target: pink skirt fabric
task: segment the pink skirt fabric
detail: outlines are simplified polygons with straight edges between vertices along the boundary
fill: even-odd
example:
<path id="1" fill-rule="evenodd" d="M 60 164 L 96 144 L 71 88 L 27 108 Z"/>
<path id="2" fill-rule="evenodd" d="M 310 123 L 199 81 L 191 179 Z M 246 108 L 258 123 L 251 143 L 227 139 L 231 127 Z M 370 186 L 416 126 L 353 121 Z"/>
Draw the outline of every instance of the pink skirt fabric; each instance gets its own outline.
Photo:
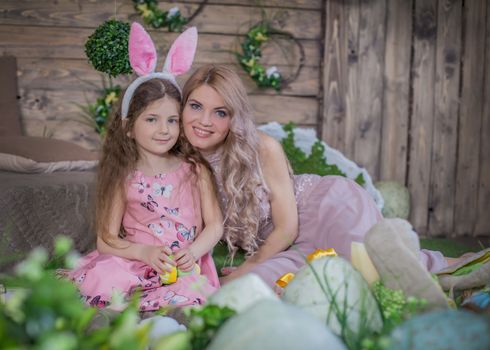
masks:
<path id="1" fill-rule="evenodd" d="M 149 245 L 170 247 L 174 251 L 189 247 L 200 233 L 202 225 L 201 210 L 197 187 L 190 179 L 190 165 L 183 162 L 175 171 L 150 177 L 137 169 L 128 177 L 126 187 L 126 206 L 122 224 L 127 234 L 126 238 L 129 242 Z M 181 306 L 204 303 L 208 295 L 212 294 L 220 286 L 214 262 L 209 254 L 204 255 L 198 262 L 202 273 L 179 276 L 175 283 L 168 285 L 162 285 L 160 276 L 151 268 L 142 262 L 109 255 L 102 255 L 95 251 L 82 258 L 78 267 L 68 275 L 77 285 L 86 302 L 91 305 L 102 307 L 110 303 L 113 293 L 117 291 L 130 298 L 136 289 L 141 291 L 140 307 L 142 311 L 156 310 L 162 306 L 171 305 Z"/>
<path id="2" fill-rule="evenodd" d="M 184 276 L 179 276 L 177 282 L 169 285 L 162 285 L 160 277 L 153 269 L 141 262 L 110 255 L 99 254 L 98 251 L 93 251 L 82 258 L 77 269 L 71 272 L 68 277 L 73 280 L 84 297 L 84 301 L 91 306 L 104 307 L 110 304 L 114 292 L 118 291 L 128 298 L 137 290 L 141 290 L 140 305 L 140 311 L 152 311 L 168 305 L 182 306 L 203 304 L 207 297 L 219 288 L 219 280 L 211 257 L 208 253 L 200 259 L 201 274 L 197 275 L 191 274 Z"/>
<path id="3" fill-rule="evenodd" d="M 278 278 L 288 272 L 295 272 L 305 265 L 307 255 L 317 249 L 334 248 L 338 255 L 350 260 L 351 242 L 363 242 L 365 235 L 372 226 L 382 219 L 382 215 L 371 196 L 363 188 L 353 181 L 345 177 L 335 176 L 299 175 L 295 177 L 295 181 L 301 181 L 305 182 L 304 190 L 296 193 L 299 219 L 299 235 L 292 246 L 263 263 L 256 266 L 251 272 L 258 274 L 267 284 L 273 286 Z M 421 250 L 421 260 L 430 271 L 437 271 L 446 265 L 445 260 L 441 253 Z"/>

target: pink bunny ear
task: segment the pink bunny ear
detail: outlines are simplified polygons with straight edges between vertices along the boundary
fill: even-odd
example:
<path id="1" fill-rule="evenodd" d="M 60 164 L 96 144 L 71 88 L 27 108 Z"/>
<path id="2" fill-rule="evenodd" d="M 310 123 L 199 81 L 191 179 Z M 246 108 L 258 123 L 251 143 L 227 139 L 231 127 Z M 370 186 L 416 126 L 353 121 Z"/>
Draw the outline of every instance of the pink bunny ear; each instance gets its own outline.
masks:
<path id="1" fill-rule="evenodd" d="M 129 49 L 129 59 L 131 66 L 138 75 L 141 76 L 147 75 L 155 71 L 157 56 L 155 47 L 149 35 L 139 23 L 133 22 L 130 29 L 128 51 Z"/>
<path id="2" fill-rule="evenodd" d="M 191 27 L 178 36 L 172 45 L 168 53 L 164 66 L 164 71 L 167 71 L 175 76 L 186 73 L 191 67 L 195 54 L 197 46 L 197 31 L 196 27 Z"/>

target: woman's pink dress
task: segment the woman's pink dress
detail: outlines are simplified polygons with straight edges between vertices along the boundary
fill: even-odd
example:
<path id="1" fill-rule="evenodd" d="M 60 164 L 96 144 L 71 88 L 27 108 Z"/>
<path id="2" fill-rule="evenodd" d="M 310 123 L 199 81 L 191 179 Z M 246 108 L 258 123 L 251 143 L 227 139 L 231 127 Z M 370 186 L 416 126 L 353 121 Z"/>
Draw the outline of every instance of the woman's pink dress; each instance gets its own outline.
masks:
<path id="1" fill-rule="evenodd" d="M 258 265 L 251 271 L 257 274 L 267 283 L 272 286 L 279 277 L 288 272 L 294 273 L 306 263 L 306 256 L 317 249 L 333 248 L 340 256 L 350 259 L 352 241 L 363 242 L 365 235 L 372 226 L 382 219 L 382 215 L 372 198 L 366 190 L 350 179 L 339 176 L 321 176 L 309 174 L 294 175 L 294 191 L 297 205 L 299 220 L 299 231 L 298 236 L 294 243 L 286 250 L 277 254 L 265 262 Z M 260 239 L 266 239 L 273 229 L 270 204 L 267 195 L 264 191 L 257 191 L 260 199 L 259 230 Z M 446 266 L 446 261 L 440 252 L 421 250 L 420 259 L 430 271 L 437 271 Z M 218 187 L 220 201 L 222 208 L 226 208 L 226 199 L 221 178 L 221 155 L 217 153 L 206 157 L 213 169 Z"/>
<path id="2" fill-rule="evenodd" d="M 126 239 L 131 242 L 152 245 L 170 246 L 173 251 L 189 246 L 202 229 L 202 222 L 199 195 L 190 178 L 190 166 L 183 161 L 176 171 L 149 177 L 136 169 L 127 179 L 127 204 L 123 219 L 123 226 L 127 234 Z M 162 285 L 159 275 L 150 267 L 142 262 L 109 255 L 103 255 L 93 251 L 81 259 L 77 268 L 68 275 L 77 285 L 87 304 L 101 307 L 110 304 L 112 294 L 116 289 L 128 297 L 137 289 L 141 289 L 140 309 L 144 311 L 156 310 L 165 305 L 176 305 L 181 306 L 203 303 L 209 295 L 219 288 L 219 282 L 215 266 L 210 254 L 205 254 L 198 262 L 201 269 L 201 275 L 194 274 L 179 276 L 176 283 L 168 285 Z"/>

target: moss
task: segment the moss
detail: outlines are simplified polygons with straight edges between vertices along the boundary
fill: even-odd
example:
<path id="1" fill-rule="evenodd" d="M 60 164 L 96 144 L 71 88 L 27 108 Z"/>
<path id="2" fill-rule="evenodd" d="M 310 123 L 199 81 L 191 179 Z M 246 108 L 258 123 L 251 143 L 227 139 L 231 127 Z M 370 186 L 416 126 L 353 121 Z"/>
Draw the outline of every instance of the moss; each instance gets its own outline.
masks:
<path id="1" fill-rule="evenodd" d="M 346 174 L 341 171 L 336 164 L 328 164 L 324 154 L 325 148 L 321 141 L 317 139 L 313 145 L 309 157 L 299 148 L 294 144 L 294 131 L 295 125 L 292 123 L 288 123 L 282 127 L 287 134 L 287 135 L 281 142 L 287 157 L 289 160 L 295 174 L 316 174 L 321 176 L 330 175 L 337 175 L 346 177 Z M 365 184 L 365 180 L 361 172 L 354 180 L 362 186 Z"/>
<path id="2" fill-rule="evenodd" d="M 112 19 L 105 22 L 96 29 L 94 33 L 90 36 L 85 44 L 85 52 L 89 60 L 95 69 L 110 76 L 114 77 L 123 74 L 130 74 L 132 71 L 129 60 L 128 51 L 128 45 L 130 28 L 129 24 L 115 19 Z"/>

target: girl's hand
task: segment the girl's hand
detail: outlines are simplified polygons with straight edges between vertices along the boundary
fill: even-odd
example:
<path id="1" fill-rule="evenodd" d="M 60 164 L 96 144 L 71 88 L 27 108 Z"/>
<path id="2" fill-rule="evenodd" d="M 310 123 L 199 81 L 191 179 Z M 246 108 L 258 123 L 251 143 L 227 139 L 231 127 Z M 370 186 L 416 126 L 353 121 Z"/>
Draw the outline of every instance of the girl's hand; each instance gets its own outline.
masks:
<path id="1" fill-rule="evenodd" d="M 192 270 L 196 261 L 195 257 L 191 250 L 188 248 L 178 250 L 174 255 L 175 260 L 179 269 L 184 272 L 187 272 Z"/>
<path id="2" fill-rule="evenodd" d="M 175 262 L 168 256 L 172 254 L 171 249 L 167 246 L 157 246 L 147 245 L 142 247 L 141 254 L 141 261 L 142 261 L 151 267 L 160 274 L 171 271 L 171 265 L 175 265 Z"/>

